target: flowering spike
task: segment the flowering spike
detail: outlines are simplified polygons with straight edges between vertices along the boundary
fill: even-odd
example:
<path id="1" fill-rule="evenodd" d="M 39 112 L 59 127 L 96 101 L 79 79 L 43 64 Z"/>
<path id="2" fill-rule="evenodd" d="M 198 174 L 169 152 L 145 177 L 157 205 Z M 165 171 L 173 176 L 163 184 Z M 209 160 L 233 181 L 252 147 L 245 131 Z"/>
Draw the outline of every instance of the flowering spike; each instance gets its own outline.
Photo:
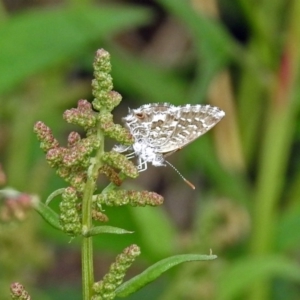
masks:
<path id="1" fill-rule="evenodd" d="M 63 229 L 68 235 L 74 236 L 78 235 L 81 231 L 81 219 L 79 214 L 77 208 L 78 201 L 79 199 L 77 195 L 76 189 L 72 187 L 67 187 L 62 194 L 62 200 L 60 204 L 60 212 L 61 210 L 60 218 L 60 222 Z"/>
<path id="2" fill-rule="evenodd" d="M 43 122 L 39 121 L 34 126 L 34 131 L 37 135 L 38 140 L 41 142 L 40 147 L 44 150 L 42 151 L 46 152 L 51 149 L 54 148 L 58 147 L 59 145 L 58 141 L 54 138 L 52 132 L 50 128 L 46 126 Z"/>
<path id="3" fill-rule="evenodd" d="M 108 273 L 104 277 L 101 281 L 94 283 L 93 289 L 96 294 L 92 299 L 114 299 L 116 295 L 115 292 L 116 288 L 122 284 L 125 274 L 128 269 L 132 264 L 136 258 L 136 257 L 140 255 L 140 248 L 136 245 L 131 245 L 125 249 L 121 254 L 117 256 L 116 261 L 111 265 Z"/>
<path id="4" fill-rule="evenodd" d="M 69 123 L 70 123 L 82 126 L 83 128 L 88 129 L 94 127 L 96 124 L 96 120 L 95 113 L 93 112 L 91 104 L 86 100 L 79 100 L 78 103 L 77 108 L 73 108 L 65 111 L 63 116 L 65 120 Z"/>
<path id="5" fill-rule="evenodd" d="M 68 146 L 71 147 L 75 145 L 79 142 L 80 142 L 81 138 L 79 133 L 75 132 L 71 132 L 68 137 Z"/>
<path id="6" fill-rule="evenodd" d="M 100 114 L 98 118 L 100 127 L 104 132 L 104 134 L 108 136 L 113 139 L 117 140 L 120 143 L 126 145 L 131 145 L 135 142 L 133 137 L 128 130 L 117 124 L 114 124 L 113 119 L 113 117 L 111 113 L 102 113 L 104 114 Z"/>
<path id="7" fill-rule="evenodd" d="M 95 220 L 101 222 L 108 222 L 109 220 L 109 219 L 107 215 L 101 212 L 94 210 L 92 210 L 92 216 L 93 220 Z"/>
<path id="8" fill-rule="evenodd" d="M 28 214 L 31 209 L 31 201 L 34 196 L 19 192 L 15 190 L 11 189 L 2 189 L 0 192 L 0 206 L 0 224 L 5 224 L 14 222 L 18 221 L 19 222 L 23 221 L 27 218 Z"/>
<path id="9" fill-rule="evenodd" d="M 107 165 L 103 165 L 99 170 L 99 172 L 106 175 L 112 183 L 113 182 L 116 186 L 120 186 L 122 184 L 122 180 L 117 172 L 111 167 Z"/>
<path id="10" fill-rule="evenodd" d="M 138 176 L 138 172 L 136 168 L 132 162 L 130 161 L 123 155 L 113 151 L 112 151 L 105 153 L 102 157 L 103 162 L 104 162 L 113 167 L 118 169 L 127 176 L 131 178 L 135 178 Z"/>
<path id="11" fill-rule="evenodd" d="M 92 91 L 94 98 L 91 104 L 86 100 L 79 100 L 76 107 L 65 111 L 63 117 L 68 122 L 83 127 L 85 133 L 72 131 L 69 135 L 67 141 L 67 146 L 60 146 L 58 142 L 53 136 L 51 130 L 43 122 L 37 122 L 33 128 L 41 143 L 41 147 L 46 153 L 46 158 L 50 166 L 55 169 L 57 174 L 65 180 L 70 186 L 64 189 L 61 195 L 62 200 L 59 205 L 60 213 L 58 214 L 44 203 L 34 206 L 48 222 L 57 228 L 72 236 L 82 235 L 83 241 L 83 258 L 84 298 L 95 300 L 99 299 L 114 299 L 116 295 L 116 289 L 121 284 L 127 270 L 134 260 L 140 253 L 140 249 L 135 245 L 126 248 L 111 266 L 109 271 L 105 277 L 93 286 L 94 295 L 90 295 L 90 281 L 92 272 L 91 267 L 91 251 L 88 238 L 100 233 L 123 234 L 132 233 L 123 229 L 111 226 L 94 226 L 93 221 L 108 222 L 108 216 L 103 213 L 102 205 L 111 206 L 129 205 L 134 206 L 156 206 L 163 203 L 163 197 L 155 193 L 146 191 L 135 191 L 117 190 L 115 186 L 120 186 L 125 177 L 136 178 L 139 174 L 135 165 L 117 150 L 125 150 L 132 149 L 135 140 L 129 130 L 113 122 L 112 109 L 122 101 L 121 95 L 113 89 L 112 78 L 110 74 L 111 68 L 109 53 L 102 49 L 97 51 L 94 63 L 94 79 L 92 83 Z M 105 174 L 113 184 L 109 184 L 99 195 L 93 195 L 97 189 L 97 180 L 99 173 Z M 105 152 L 104 141 L 105 136 L 115 139 L 121 146 L 115 151 Z M 54 195 L 52 195 L 47 199 L 52 199 Z M 120 170 L 119 175 L 115 169 Z"/>
<path id="12" fill-rule="evenodd" d="M 24 286 L 17 282 L 13 283 L 12 283 L 10 287 L 11 294 L 11 298 L 14 300 L 30 300 L 31 298 L 31 297 L 28 293 L 24 288 Z"/>
<path id="13" fill-rule="evenodd" d="M 110 74 L 111 70 L 110 57 L 109 53 L 103 49 L 99 49 L 96 54 L 93 66 L 94 66 L 94 75 L 95 79 L 92 82 L 93 94 L 95 98 L 93 101 L 93 105 L 94 109 L 100 111 L 102 107 L 109 111 L 110 111 L 119 104 L 121 100 L 121 96 L 116 92 L 112 91 L 113 87 L 112 78 Z"/>
<path id="14" fill-rule="evenodd" d="M 156 193 L 147 191 L 139 191 L 117 190 L 113 190 L 115 191 L 110 191 L 104 194 L 95 195 L 93 200 L 99 205 L 116 206 L 130 205 L 133 206 L 147 206 L 145 205 L 153 206 L 157 206 L 163 204 L 163 197 Z"/>

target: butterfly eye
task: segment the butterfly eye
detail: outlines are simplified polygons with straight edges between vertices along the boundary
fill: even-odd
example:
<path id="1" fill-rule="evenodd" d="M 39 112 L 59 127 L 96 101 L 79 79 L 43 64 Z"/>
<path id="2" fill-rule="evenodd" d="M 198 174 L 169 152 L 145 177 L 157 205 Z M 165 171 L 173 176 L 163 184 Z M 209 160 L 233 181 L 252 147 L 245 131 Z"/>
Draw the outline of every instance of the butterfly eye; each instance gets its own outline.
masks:
<path id="1" fill-rule="evenodd" d="M 145 118 L 145 114 L 141 112 L 142 113 L 137 113 L 135 114 L 138 119 L 144 119 Z"/>

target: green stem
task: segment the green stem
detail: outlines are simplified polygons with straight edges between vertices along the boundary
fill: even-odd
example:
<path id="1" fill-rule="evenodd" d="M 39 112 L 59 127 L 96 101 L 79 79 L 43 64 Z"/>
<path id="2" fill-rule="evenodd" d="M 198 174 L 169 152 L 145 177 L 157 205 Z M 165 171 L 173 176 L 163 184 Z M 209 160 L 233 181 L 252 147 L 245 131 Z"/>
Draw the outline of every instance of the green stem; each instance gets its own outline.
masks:
<path id="1" fill-rule="evenodd" d="M 293 113 L 289 104 L 287 104 L 285 109 L 280 112 L 278 111 L 271 114 L 265 135 L 260 164 L 258 180 L 254 198 L 254 218 L 253 223 L 254 227 L 252 241 L 252 250 L 254 254 L 265 255 L 271 251 L 273 234 L 273 230 L 276 223 L 276 218 L 275 209 L 279 199 L 280 199 L 285 178 L 286 169 L 294 128 L 294 118 Z"/>
<path id="2" fill-rule="evenodd" d="M 91 299 L 92 295 L 92 285 L 94 281 L 93 274 L 93 252 L 92 237 L 83 237 L 82 248 L 82 273 L 83 293 L 83 300 L 87 300 Z"/>
<path id="3" fill-rule="evenodd" d="M 88 177 L 85 188 L 83 197 L 82 206 L 82 222 L 83 232 L 89 231 L 92 227 L 92 198 L 95 188 L 96 184 L 96 180 L 98 176 L 98 171 L 102 164 L 101 161 L 101 157 L 104 152 L 104 137 L 102 132 L 99 129 L 97 134 L 101 145 L 98 150 L 93 162 L 88 171 Z M 83 296 L 83 300 L 90 300 L 93 294 L 92 290 L 92 286 L 94 282 L 93 263 L 93 243 L 92 237 L 83 237 L 82 244 L 82 274 Z"/>
<path id="4" fill-rule="evenodd" d="M 282 110 L 282 112 L 276 112 L 272 114 L 266 131 L 259 169 L 259 173 L 257 185 L 254 197 L 253 226 L 253 231 L 251 245 L 252 254 L 257 257 L 265 257 L 273 251 L 275 229 L 277 220 L 278 204 L 281 197 L 285 180 L 287 163 L 294 129 L 294 117 L 290 105 L 287 104 L 287 108 Z M 261 281 L 252 286 L 249 299 L 254 300 L 258 300 L 269 299 L 270 295 L 270 281 Z"/>
<path id="5" fill-rule="evenodd" d="M 272 99 L 273 109 L 270 115 L 263 146 L 257 186 L 254 202 L 254 206 L 252 246 L 252 253 L 256 256 L 265 256 L 273 251 L 274 233 L 277 220 L 278 202 L 282 196 L 283 186 L 285 182 L 287 163 L 291 147 L 293 134 L 296 126 L 296 114 L 298 107 L 298 96 L 296 92 L 298 74 L 300 59 L 298 47 L 300 40 L 300 26 L 298 21 L 300 14 L 300 1 L 294 1 L 291 7 L 291 23 L 288 31 L 284 54 L 285 58 L 282 63 L 282 67 L 277 85 L 277 91 Z M 267 281 L 260 281 L 256 285 L 252 286 L 249 299 L 254 300 L 260 300 L 269 299 L 270 289 L 270 283 Z"/>

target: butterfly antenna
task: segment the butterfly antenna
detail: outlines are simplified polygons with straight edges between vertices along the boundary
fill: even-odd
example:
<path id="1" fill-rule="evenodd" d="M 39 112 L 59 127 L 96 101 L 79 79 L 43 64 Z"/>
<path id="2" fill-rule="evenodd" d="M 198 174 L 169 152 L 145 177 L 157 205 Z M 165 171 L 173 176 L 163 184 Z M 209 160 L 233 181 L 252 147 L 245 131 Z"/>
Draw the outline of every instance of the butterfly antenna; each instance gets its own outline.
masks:
<path id="1" fill-rule="evenodd" d="M 195 189 L 195 186 L 182 175 L 171 163 L 166 160 L 164 161 L 175 170 L 184 181 L 186 183 L 193 189 Z"/>

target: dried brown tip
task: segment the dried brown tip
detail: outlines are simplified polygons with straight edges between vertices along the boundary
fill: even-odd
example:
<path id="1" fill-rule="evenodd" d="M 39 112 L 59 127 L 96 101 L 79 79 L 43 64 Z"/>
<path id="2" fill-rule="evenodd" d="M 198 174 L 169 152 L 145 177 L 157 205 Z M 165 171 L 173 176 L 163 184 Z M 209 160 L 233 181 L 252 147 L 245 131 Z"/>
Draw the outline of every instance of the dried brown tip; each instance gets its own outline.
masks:
<path id="1" fill-rule="evenodd" d="M 195 187 L 191 182 L 184 178 L 184 180 L 194 191 L 195 189 Z"/>

